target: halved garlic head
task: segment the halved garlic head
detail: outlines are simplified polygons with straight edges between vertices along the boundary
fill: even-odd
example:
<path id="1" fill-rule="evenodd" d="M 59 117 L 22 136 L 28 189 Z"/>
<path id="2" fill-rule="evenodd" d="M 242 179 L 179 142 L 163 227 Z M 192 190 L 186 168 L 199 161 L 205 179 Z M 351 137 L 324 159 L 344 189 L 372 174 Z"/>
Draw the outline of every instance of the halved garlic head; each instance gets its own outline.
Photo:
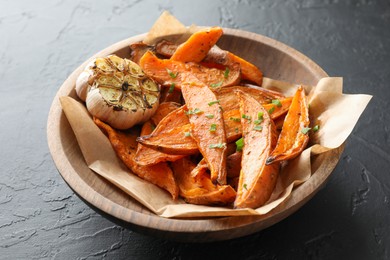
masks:
<path id="1" fill-rule="evenodd" d="M 155 112 L 159 103 L 159 96 L 160 92 L 159 87 L 155 82 L 146 76 L 138 65 L 130 60 L 121 58 L 115 55 L 111 55 L 104 58 L 98 58 L 82 72 L 76 82 L 76 92 L 81 99 L 85 100 L 88 111 L 94 116 L 118 129 L 127 129 L 139 123 L 147 121 Z"/>

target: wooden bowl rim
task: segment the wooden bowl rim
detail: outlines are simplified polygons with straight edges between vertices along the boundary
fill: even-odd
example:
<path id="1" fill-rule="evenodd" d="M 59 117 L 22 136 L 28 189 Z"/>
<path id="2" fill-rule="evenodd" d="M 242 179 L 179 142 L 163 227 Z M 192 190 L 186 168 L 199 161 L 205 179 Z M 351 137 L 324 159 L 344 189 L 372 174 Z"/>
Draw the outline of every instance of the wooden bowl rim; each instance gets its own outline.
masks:
<path id="1" fill-rule="evenodd" d="M 69 95 L 73 88 L 76 78 L 90 60 L 96 57 L 110 54 L 116 51 L 123 49 L 131 43 L 142 40 L 146 34 L 141 34 L 113 44 L 94 55 L 72 72 L 59 89 L 50 108 L 47 125 L 47 134 L 49 149 L 56 166 L 60 174 L 65 181 L 72 189 L 76 193 L 87 202 L 111 216 L 128 223 L 147 229 L 178 233 L 184 232 L 189 234 L 202 232 L 205 233 L 236 230 L 246 226 L 247 232 L 234 236 L 227 236 L 226 239 L 250 234 L 265 228 L 276 223 L 290 215 L 307 202 L 318 190 L 324 184 L 336 165 L 343 150 L 344 146 L 338 149 L 332 150 L 333 154 L 329 156 L 327 162 L 332 170 L 329 170 L 326 174 L 316 175 L 314 172 L 312 177 L 317 184 L 312 191 L 304 190 L 305 183 L 298 187 L 287 201 L 266 215 L 256 216 L 228 217 L 197 219 L 187 219 L 165 218 L 136 211 L 130 208 L 125 207 L 110 200 L 103 196 L 82 179 L 72 167 L 65 154 L 63 148 L 60 138 L 59 124 L 62 113 L 62 109 L 59 102 L 59 97 Z M 328 77 L 327 73 L 318 65 L 306 56 L 298 51 L 278 41 L 265 36 L 254 33 L 236 29 L 224 28 L 224 35 L 246 38 L 256 41 L 275 49 L 284 54 L 289 56 L 310 68 L 311 72 L 320 78 L 324 77 Z M 114 208 L 111 211 L 102 209 L 101 205 L 106 203 L 110 204 Z M 210 229 L 209 225 L 201 225 L 211 221 L 214 223 L 213 229 Z M 272 218 L 276 219 L 262 226 L 261 222 L 268 220 Z M 187 227 L 190 225 L 197 227 L 195 229 Z"/>

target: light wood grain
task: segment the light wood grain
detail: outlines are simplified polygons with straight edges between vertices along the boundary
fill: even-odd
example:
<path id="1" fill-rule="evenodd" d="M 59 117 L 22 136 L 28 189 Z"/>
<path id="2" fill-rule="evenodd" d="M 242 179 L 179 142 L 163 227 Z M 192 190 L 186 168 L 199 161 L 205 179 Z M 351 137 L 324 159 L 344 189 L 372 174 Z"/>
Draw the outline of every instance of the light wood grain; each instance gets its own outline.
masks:
<path id="1" fill-rule="evenodd" d="M 76 79 L 88 61 L 73 72 L 60 88 L 54 99 L 49 113 L 47 131 L 49 148 L 59 172 L 68 185 L 89 205 L 112 220 L 135 231 L 168 239 L 185 242 L 199 242 L 225 240 L 252 234 L 279 222 L 293 213 L 306 203 L 326 182 L 337 163 L 344 147 L 316 156 L 312 161 L 314 173 L 310 179 L 295 189 L 289 199 L 269 213 L 262 216 L 227 217 L 207 219 L 168 219 L 159 217 L 152 213 L 126 194 L 90 170 L 86 165 L 71 128 L 61 108 L 59 101 L 59 96 L 70 96 L 76 98 L 74 88 Z M 256 64 L 264 73 L 268 77 L 285 81 L 312 85 L 316 85 L 319 79 L 328 76 L 318 65 L 299 52 L 277 41 L 260 35 L 233 29 L 224 29 L 225 34 L 218 43 L 221 48 L 229 50 Z M 146 35 L 140 35 L 117 43 L 97 53 L 94 57 L 115 53 L 123 57 L 128 57 L 130 53 L 129 44 L 140 40 Z"/>

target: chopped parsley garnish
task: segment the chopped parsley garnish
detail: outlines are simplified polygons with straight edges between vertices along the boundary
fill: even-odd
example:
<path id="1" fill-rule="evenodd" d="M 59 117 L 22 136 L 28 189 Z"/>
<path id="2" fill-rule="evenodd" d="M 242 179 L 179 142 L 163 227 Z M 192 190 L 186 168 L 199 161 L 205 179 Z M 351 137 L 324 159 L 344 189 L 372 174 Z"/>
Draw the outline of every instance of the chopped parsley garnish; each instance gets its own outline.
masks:
<path id="1" fill-rule="evenodd" d="M 189 137 L 191 135 L 190 132 L 184 132 L 185 137 Z"/>
<path id="2" fill-rule="evenodd" d="M 205 116 L 210 119 L 214 118 L 214 115 L 212 114 L 209 114 L 205 115 Z"/>
<path id="3" fill-rule="evenodd" d="M 224 72 L 224 78 L 227 79 L 229 75 L 230 71 L 228 67 L 227 66 Z"/>
<path id="4" fill-rule="evenodd" d="M 316 125 L 312 128 L 313 132 L 317 132 L 320 128 L 320 126 L 318 125 Z"/>
<path id="5" fill-rule="evenodd" d="M 211 124 L 210 127 L 209 131 L 211 132 L 215 132 L 216 130 L 217 125 L 215 124 Z"/>
<path id="6" fill-rule="evenodd" d="M 303 134 L 306 134 L 312 129 L 308 127 L 304 127 L 301 131 Z"/>
<path id="7" fill-rule="evenodd" d="M 211 106 L 218 103 L 219 105 L 220 101 L 218 100 L 214 100 L 216 101 L 212 101 L 207 104 L 210 106 Z"/>
<path id="8" fill-rule="evenodd" d="M 218 143 L 216 144 L 211 144 L 210 143 L 209 148 L 213 149 L 218 148 L 222 148 L 226 147 L 226 143 Z"/>
<path id="9" fill-rule="evenodd" d="M 169 75 L 172 79 L 174 79 L 178 76 L 178 72 L 175 73 L 170 70 L 167 68 L 166 70 Z"/>
<path id="10" fill-rule="evenodd" d="M 215 88 L 221 86 L 223 82 L 221 81 L 219 81 L 219 82 L 211 84 L 210 86 L 213 88 Z"/>
<path id="11" fill-rule="evenodd" d="M 238 139 L 235 143 L 236 145 L 236 151 L 242 151 L 244 145 L 244 141 L 243 138 Z"/>
<path id="12" fill-rule="evenodd" d="M 247 184 L 245 183 L 244 182 L 243 187 L 245 190 L 249 190 L 247 188 Z"/>
<path id="13" fill-rule="evenodd" d="M 255 125 L 259 125 L 263 120 L 261 119 L 257 119 L 259 120 L 255 120 L 254 123 Z"/>
<path id="14" fill-rule="evenodd" d="M 273 99 L 271 103 L 279 107 L 283 106 L 282 105 L 281 101 L 279 99 L 275 99 L 274 101 Z"/>
<path id="15" fill-rule="evenodd" d="M 198 108 L 193 109 L 195 110 L 189 110 L 185 113 L 188 115 L 200 114 L 204 112 Z"/>

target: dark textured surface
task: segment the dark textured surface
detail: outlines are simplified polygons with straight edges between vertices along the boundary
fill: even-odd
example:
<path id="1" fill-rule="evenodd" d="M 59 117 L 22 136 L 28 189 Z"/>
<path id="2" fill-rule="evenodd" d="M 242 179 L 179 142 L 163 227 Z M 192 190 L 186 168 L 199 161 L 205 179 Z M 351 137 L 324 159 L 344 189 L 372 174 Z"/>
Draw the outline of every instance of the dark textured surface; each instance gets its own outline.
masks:
<path id="1" fill-rule="evenodd" d="M 187 0 L 173 1 L 144 0 L 122 1 L 22 1 L 0 0 L 0 118 L 1 122 L 0 147 L 0 259 L 194 259 L 225 256 L 235 259 L 390 259 L 390 116 L 388 104 L 390 94 L 390 1 L 359 1 L 315 0 L 273 1 L 191 1 Z M 96 52 L 115 42 L 148 30 L 162 10 L 168 10 L 185 24 L 214 25 L 241 29 L 269 36 L 298 49 L 319 64 L 330 76 L 344 76 L 344 92 L 373 94 L 373 98 L 347 142 L 345 151 L 328 184 L 312 200 L 296 213 L 280 223 L 254 235 L 229 241 L 206 244 L 186 244 L 167 241 L 138 234 L 114 224 L 93 211 L 76 196 L 58 174 L 47 147 L 46 134 L 46 120 L 53 97 L 64 80 L 80 63 Z"/>

